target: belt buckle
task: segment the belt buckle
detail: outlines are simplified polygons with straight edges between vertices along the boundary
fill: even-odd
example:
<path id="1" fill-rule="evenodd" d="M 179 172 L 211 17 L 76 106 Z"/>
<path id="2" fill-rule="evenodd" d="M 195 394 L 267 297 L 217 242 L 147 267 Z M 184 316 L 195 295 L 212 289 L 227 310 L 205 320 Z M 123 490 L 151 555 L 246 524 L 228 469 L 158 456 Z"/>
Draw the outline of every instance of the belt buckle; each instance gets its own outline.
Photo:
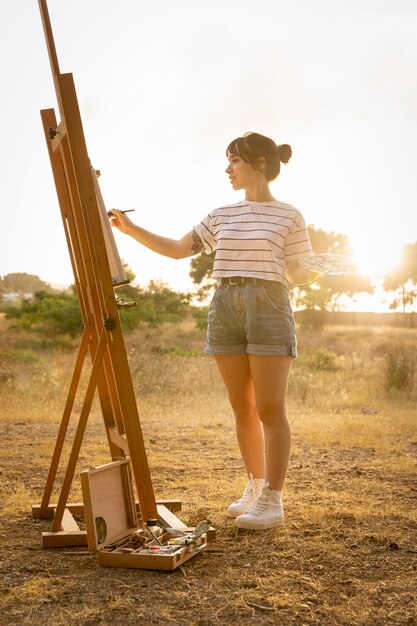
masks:
<path id="1" fill-rule="evenodd" d="M 233 282 L 233 277 L 229 277 L 228 279 L 228 283 L 231 285 L 237 285 L 243 283 L 242 279 L 240 280 L 238 280 Z"/>

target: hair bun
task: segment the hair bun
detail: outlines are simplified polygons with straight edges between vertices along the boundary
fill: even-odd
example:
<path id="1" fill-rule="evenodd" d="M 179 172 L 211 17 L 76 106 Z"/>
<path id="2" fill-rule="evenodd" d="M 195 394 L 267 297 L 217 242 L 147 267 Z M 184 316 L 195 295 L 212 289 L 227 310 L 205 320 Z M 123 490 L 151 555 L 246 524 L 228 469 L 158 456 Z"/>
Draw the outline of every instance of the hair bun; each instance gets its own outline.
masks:
<path id="1" fill-rule="evenodd" d="M 282 144 L 277 146 L 277 152 L 280 162 L 284 163 L 284 164 L 288 163 L 288 162 L 292 155 L 292 150 L 290 145 L 286 144 Z"/>

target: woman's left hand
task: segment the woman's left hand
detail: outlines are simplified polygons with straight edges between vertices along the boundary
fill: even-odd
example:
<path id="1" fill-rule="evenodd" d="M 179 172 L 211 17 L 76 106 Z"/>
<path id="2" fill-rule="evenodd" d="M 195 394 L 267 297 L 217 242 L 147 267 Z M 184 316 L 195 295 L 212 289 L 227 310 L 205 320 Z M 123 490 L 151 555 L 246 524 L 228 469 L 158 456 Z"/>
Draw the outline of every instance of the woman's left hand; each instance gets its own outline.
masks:
<path id="1" fill-rule="evenodd" d="M 292 285 L 308 284 L 314 281 L 321 274 L 314 272 L 312 272 L 301 267 L 298 261 L 290 261 L 287 263 L 286 274 L 287 279 Z"/>

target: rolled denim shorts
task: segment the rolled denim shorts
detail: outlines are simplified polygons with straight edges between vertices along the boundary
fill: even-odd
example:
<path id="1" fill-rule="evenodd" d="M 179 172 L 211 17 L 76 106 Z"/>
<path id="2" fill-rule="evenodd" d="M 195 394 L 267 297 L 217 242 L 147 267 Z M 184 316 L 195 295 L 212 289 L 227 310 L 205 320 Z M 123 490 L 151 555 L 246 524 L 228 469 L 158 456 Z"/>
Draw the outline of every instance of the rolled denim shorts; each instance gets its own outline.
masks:
<path id="1" fill-rule="evenodd" d="M 218 285 L 209 308 L 208 321 L 207 340 L 204 352 L 213 355 L 232 355 L 243 354 L 287 356 L 297 357 L 297 349 L 295 325 L 287 287 L 280 282 L 272 281 L 258 280 L 255 284 L 249 283 L 231 285 L 227 284 Z"/>

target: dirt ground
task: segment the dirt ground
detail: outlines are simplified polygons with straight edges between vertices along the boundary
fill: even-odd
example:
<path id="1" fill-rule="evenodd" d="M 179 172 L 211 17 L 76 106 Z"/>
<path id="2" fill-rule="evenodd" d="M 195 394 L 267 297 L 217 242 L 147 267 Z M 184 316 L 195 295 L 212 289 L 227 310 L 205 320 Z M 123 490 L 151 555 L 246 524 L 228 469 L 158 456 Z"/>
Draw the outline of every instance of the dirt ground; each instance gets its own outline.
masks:
<path id="1" fill-rule="evenodd" d="M 41 549 L 40 532 L 50 530 L 50 521 L 33 522 L 28 504 L 26 512 L 6 518 L 3 514 L 1 535 L 2 625 L 41 623 L 57 625 L 143 624 L 174 625 L 251 624 L 388 625 L 417 624 L 415 599 L 417 588 L 417 523 L 402 513 L 415 508 L 417 488 L 415 477 L 395 469 L 396 458 L 382 459 L 370 448 L 346 450 L 336 446 L 317 449 L 307 446 L 292 458 L 286 502 L 286 524 L 284 528 L 260 533 L 236 530 L 224 512 L 224 506 L 241 484 L 238 456 L 225 455 L 221 466 L 213 463 L 224 446 L 223 436 L 206 438 L 200 442 L 211 471 L 193 464 L 192 438 L 185 448 L 180 469 L 164 472 L 156 482 L 157 492 L 183 501 L 183 511 L 177 514 L 188 524 L 209 515 L 216 529 L 217 536 L 204 553 L 198 555 L 173 572 L 150 571 L 99 567 L 97 554 L 87 554 L 85 548 Z M 37 440 L 56 436 L 56 425 L 43 423 L 31 424 L 29 440 L 26 423 L 4 423 L 3 442 L 12 452 L 2 460 L 2 477 L 11 489 L 25 488 L 28 493 L 41 493 L 45 479 L 45 459 L 33 454 Z M 90 444 L 103 439 L 102 426 L 96 422 L 89 435 Z M 349 508 L 345 493 L 353 490 L 356 498 L 355 507 Z M 167 454 L 165 436 L 152 443 Z M 205 497 L 204 485 L 210 489 Z"/>
<path id="2" fill-rule="evenodd" d="M 50 530 L 51 520 L 32 521 L 31 505 L 41 501 L 76 352 L 44 351 L 8 333 L 3 333 L 3 376 L 0 388 L 0 514 L 1 626 L 41 623 L 53 626 L 138 625 L 194 626 L 268 624 L 283 626 L 383 626 L 417 624 L 417 444 L 415 390 L 386 394 L 382 381 L 382 345 L 388 335 L 382 330 L 340 328 L 302 335 L 304 350 L 324 345 L 343 357 L 343 367 L 336 371 L 311 370 L 299 358 L 290 381 L 289 412 L 293 435 L 292 455 L 284 493 L 285 527 L 264 532 L 238 531 L 225 513 L 228 504 L 241 494 L 245 481 L 228 403 L 213 361 L 195 353 L 203 341 L 192 327 L 164 329 L 165 351 L 160 351 L 160 336 L 145 329 L 128 335 L 127 341 L 143 433 L 156 499 L 182 500 L 179 518 L 189 526 L 208 516 L 216 530 L 216 537 L 206 550 L 172 572 L 100 567 L 97 554 L 81 548 L 42 549 L 41 532 Z M 88 424 L 69 501 L 80 501 L 79 471 L 110 461 L 102 416 L 95 402 Z M 403 331 L 405 346 L 417 340 L 417 334 Z M 55 503 L 64 469 L 60 466 L 54 498 Z M 68 437 L 70 441 L 76 426 L 71 420 Z M 81 406 L 76 400 L 75 414 Z"/>

